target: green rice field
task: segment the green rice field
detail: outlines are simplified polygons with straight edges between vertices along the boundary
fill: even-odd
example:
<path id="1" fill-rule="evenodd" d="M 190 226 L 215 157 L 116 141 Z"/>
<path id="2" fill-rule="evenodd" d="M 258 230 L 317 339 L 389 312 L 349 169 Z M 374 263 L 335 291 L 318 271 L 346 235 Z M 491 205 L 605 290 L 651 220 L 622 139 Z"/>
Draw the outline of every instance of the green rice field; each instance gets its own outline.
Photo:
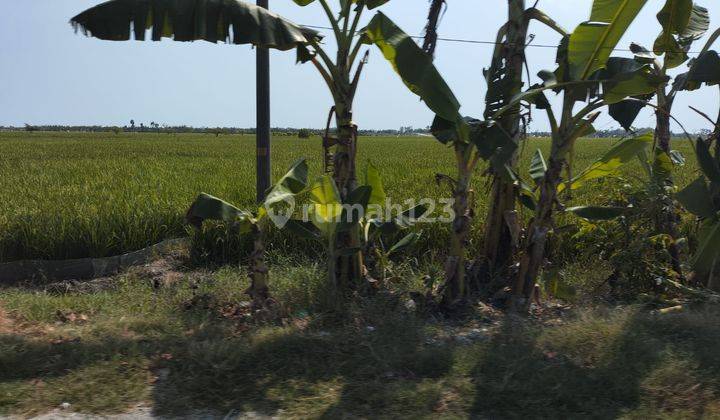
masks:
<path id="1" fill-rule="evenodd" d="M 207 192 L 244 207 L 252 206 L 255 197 L 254 136 L 213 135 L 195 134 L 10 132 L 0 134 L 0 262 L 28 259 L 58 259 L 108 256 L 142 248 L 167 238 L 188 235 L 182 218 L 188 206 L 199 192 Z M 430 137 L 367 137 L 360 140 L 360 173 L 368 161 L 377 166 L 383 177 L 388 196 L 396 202 L 412 199 L 449 197 L 448 190 L 435 184 L 435 173 L 454 174 L 453 153 Z M 274 176 L 279 176 L 298 157 L 308 157 L 312 178 L 321 174 L 322 150 L 319 138 L 274 137 L 272 152 Z M 608 203 L 621 185 L 641 183 L 644 174 L 636 164 L 624 168 L 622 178 L 597 181 L 586 186 L 571 199 L 573 204 Z M 574 168 L 579 171 L 598 157 L 618 140 L 586 139 L 576 145 Z M 682 186 L 694 179 L 695 163 L 687 141 L 677 141 L 676 147 L 689 159 L 687 165 L 678 171 L 677 183 Z M 486 168 L 481 166 L 475 179 L 476 213 L 480 219 L 486 211 L 487 179 L 482 176 Z M 549 140 L 531 139 L 524 146 L 521 168 L 527 168 L 534 149 L 548 150 Z M 435 226 L 439 236 L 444 231 L 442 226 Z M 475 228 L 475 240 L 483 234 Z"/>

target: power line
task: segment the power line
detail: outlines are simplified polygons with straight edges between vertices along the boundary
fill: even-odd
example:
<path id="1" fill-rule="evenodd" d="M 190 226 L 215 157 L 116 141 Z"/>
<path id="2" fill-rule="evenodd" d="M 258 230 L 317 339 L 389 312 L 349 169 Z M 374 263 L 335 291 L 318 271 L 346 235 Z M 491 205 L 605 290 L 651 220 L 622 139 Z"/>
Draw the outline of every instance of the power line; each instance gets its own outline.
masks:
<path id="1" fill-rule="evenodd" d="M 494 46 L 503 44 L 496 41 L 488 41 L 468 39 L 458 38 L 450 38 L 438 37 L 437 41 L 482 45 L 490 45 Z M 557 49 L 559 45 L 543 44 L 531 44 L 526 45 L 526 48 L 534 48 Z M 310 28 L 315 29 L 334 30 L 330 27 L 311 25 L 301 25 Z M 633 52 L 631 49 L 614 48 L 610 51 L 623 52 Z M 409 36 L 414 39 L 424 39 L 424 36 L 414 35 Z M 687 51 L 686 54 L 700 54 L 700 51 Z"/>

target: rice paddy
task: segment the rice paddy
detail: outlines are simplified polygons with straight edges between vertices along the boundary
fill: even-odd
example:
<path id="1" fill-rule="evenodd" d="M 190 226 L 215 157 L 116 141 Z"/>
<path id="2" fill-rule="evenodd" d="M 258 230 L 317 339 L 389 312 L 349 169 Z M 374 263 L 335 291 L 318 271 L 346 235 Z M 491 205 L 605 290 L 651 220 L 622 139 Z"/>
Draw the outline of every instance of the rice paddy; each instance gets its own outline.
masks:
<path id="1" fill-rule="evenodd" d="M 108 256 L 139 249 L 167 238 L 188 235 L 183 215 L 198 192 L 207 192 L 240 206 L 250 208 L 255 200 L 254 136 L 135 133 L 41 133 L 0 133 L 0 262 L 28 259 L 60 259 Z M 388 195 L 397 203 L 412 199 L 448 197 L 447 187 L 437 185 L 433 179 L 438 172 L 451 175 L 455 172 L 452 152 L 430 137 L 367 137 L 361 139 L 358 162 L 362 173 L 367 162 L 372 162 L 380 171 Z M 322 150 L 319 138 L 274 137 L 272 150 L 273 176 L 279 177 L 293 161 L 300 157 L 308 158 L 312 178 L 322 173 Z M 574 195 L 572 204 L 603 204 L 611 200 L 618 187 L 642 182 L 643 175 L 636 164 L 623 169 L 623 177 L 594 182 Z M 574 168 L 580 170 L 597 158 L 617 140 L 605 139 L 585 139 L 577 144 Z M 476 213 L 480 220 L 486 211 L 487 179 L 481 175 L 487 169 L 482 166 L 475 177 Z M 527 168 L 532 154 L 538 148 L 547 150 L 550 141 L 532 138 L 524 146 L 521 168 Z M 682 186 L 691 181 L 695 172 L 694 159 L 688 159 L 688 164 L 677 172 L 677 183 Z M 676 146 L 689 158 L 692 154 L 687 142 L 678 141 Z M 482 235 L 479 220 L 473 233 L 476 240 Z M 429 228 L 442 235 L 444 226 L 434 226 Z"/>

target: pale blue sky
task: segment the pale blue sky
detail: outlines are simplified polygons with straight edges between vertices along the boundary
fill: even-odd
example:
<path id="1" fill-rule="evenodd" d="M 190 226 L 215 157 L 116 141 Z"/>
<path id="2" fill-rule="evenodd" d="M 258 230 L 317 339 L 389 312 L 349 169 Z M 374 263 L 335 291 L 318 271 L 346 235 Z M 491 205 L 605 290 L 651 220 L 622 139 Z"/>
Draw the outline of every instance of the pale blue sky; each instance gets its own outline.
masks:
<path id="1" fill-rule="evenodd" d="M 254 52 L 250 47 L 208 43 L 140 42 L 107 42 L 76 35 L 68 23 L 70 17 L 100 2 L 96 0 L 4 0 L 6 7 L 0 17 L 0 125 L 45 124 L 89 124 L 126 125 L 130 119 L 174 125 L 251 127 L 255 118 L 254 78 L 255 72 Z M 374 47 L 356 99 L 355 118 L 361 128 L 396 128 L 407 125 L 424 128 L 433 117 L 401 83 Z M 294 54 L 272 51 L 272 126 L 319 127 L 324 124 L 331 99 L 319 76 L 311 65 L 295 65 Z M 482 116 L 485 87 L 481 74 L 492 52 L 492 46 L 440 42 L 436 62 L 463 105 L 463 114 Z M 492 40 L 506 16 L 505 0 L 450 0 L 440 31 L 441 37 Z M 704 88 L 700 93 L 682 94 L 676 104 L 676 115 L 691 131 L 707 127 L 706 123 L 687 108 L 690 103 L 716 116 L 719 101 L 717 88 Z M 381 9 L 409 33 L 421 34 L 425 23 L 427 0 L 393 0 Z M 570 30 L 589 15 L 591 0 L 540 0 L 539 6 Z M 660 29 L 655 17 L 664 0 L 650 0 L 619 47 L 626 48 L 632 39 L 651 46 Z M 318 4 L 301 8 L 289 0 L 269 0 L 273 10 L 298 23 L 326 26 L 326 20 Z M 538 69 L 554 68 L 554 50 L 531 47 L 529 59 L 534 79 Z M 558 38 L 551 32 L 534 24 L 535 44 L 557 44 Z M 715 0 L 698 0 L 711 11 L 713 30 L 720 22 L 720 4 Z M 652 126 L 652 113 L 648 109 L 640 115 L 637 126 Z M 546 130 L 548 124 L 538 113 L 531 129 Z M 604 115 L 595 126 L 600 129 L 617 126 Z M 701 40 L 693 50 L 702 48 Z"/>

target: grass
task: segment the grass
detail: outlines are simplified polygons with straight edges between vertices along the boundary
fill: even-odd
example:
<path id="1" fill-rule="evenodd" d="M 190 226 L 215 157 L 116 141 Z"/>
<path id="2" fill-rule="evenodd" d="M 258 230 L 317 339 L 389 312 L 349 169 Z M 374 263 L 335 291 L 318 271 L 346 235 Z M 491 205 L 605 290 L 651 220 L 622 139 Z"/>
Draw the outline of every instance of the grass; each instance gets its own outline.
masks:
<path id="1" fill-rule="evenodd" d="M 316 305 L 323 292 L 323 272 L 306 266 L 276 268 L 271 275 L 286 316 L 280 324 L 257 324 L 231 312 L 247 282 L 243 272 L 227 268 L 214 273 L 184 272 L 185 279 L 156 290 L 143 274 L 131 272 L 118 278 L 114 289 L 90 294 L 57 294 L 12 288 L 0 296 L 0 414 L 28 416 L 50 410 L 67 401 L 75 412 L 101 414 L 120 413 L 139 404 L 151 406 L 154 414 L 172 416 L 198 412 L 219 414 L 254 412 L 291 418 L 438 418 L 513 418 L 530 416 L 534 418 L 667 418 L 720 416 L 717 349 L 720 344 L 720 311 L 716 308 L 700 308 L 680 314 L 654 315 L 638 306 L 589 309 L 536 321 L 489 315 L 479 309 L 463 323 L 435 320 L 404 311 L 397 295 L 381 295 L 352 302 L 341 316 L 330 316 Z M 490 328 L 483 339 L 467 343 L 439 338 L 475 327 Z"/>
<path id="2" fill-rule="evenodd" d="M 34 258 L 58 259 L 106 256 L 139 249 L 166 238 L 186 235 L 183 214 L 196 195 L 203 191 L 248 208 L 254 203 L 254 137 L 244 136 L 178 135 L 129 133 L 116 135 L 111 133 L 0 133 L 0 255 L 0 262 Z M 379 168 L 389 195 L 397 204 L 409 199 L 449 197 L 449 193 L 433 181 L 436 173 L 454 174 L 453 156 L 447 148 L 430 138 L 414 137 L 361 138 L 358 160 L 362 169 L 368 160 Z M 321 174 L 321 147 L 319 139 L 302 140 L 289 137 L 276 137 L 272 151 L 274 176 L 278 178 L 297 157 L 308 157 L 312 176 Z M 637 167 L 629 167 L 624 180 L 606 180 L 593 183 L 574 196 L 573 204 L 606 203 L 617 194 L 616 187 L 627 182 L 638 184 Z M 611 146 L 614 140 L 580 140 L 576 148 L 575 169 L 584 168 Z M 480 168 L 475 184 L 477 195 L 476 212 L 479 216 L 474 228 L 471 246 L 482 236 L 480 224 L 487 207 L 487 185 Z M 521 168 L 527 168 L 535 148 L 548 149 L 549 140 L 533 138 L 524 148 Z M 426 249 L 437 248 L 447 233 L 446 226 L 431 226 Z M 678 172 L 678 184 L 683 185 L 694 179 L 694 158 Z M 678 142 L 677 148 L 690 158 L 692 153 L 686 142 Z M 228 240 L 217 234 L 207 241 Z"/>

